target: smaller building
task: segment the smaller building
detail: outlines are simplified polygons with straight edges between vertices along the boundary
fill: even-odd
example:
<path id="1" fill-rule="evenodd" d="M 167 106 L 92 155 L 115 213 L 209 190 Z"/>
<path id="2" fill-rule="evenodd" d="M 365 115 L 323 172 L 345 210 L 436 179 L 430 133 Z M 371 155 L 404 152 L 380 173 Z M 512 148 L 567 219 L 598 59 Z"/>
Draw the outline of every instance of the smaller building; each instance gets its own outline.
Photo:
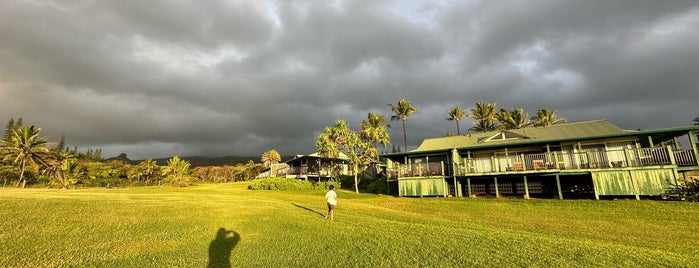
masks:
<path id="1" fill-rule="evenodd" d="M 529 198 L 534 197 L 553 198 L 577 197 L 598 199 L 602 196 L 634 196 L 638 199 L 642 196 L 663 196 L 675 193 L 678 182 L 690 172 L 699 171 L 696 135 L 699 131 L 699 126 L 692 126 L 642 131 L 624 130 L 605 120 L 596 120 L 543 127 L 496 131 L 467 135 L 427 139 L 415 150 L 408 152 L 385 154 L 381 156 L 386 163 L 389 182 L 397 188 L 400 196 L 480 196 Z M 683 148 L 679 142 L 682 137 L 689 141 L 688 148 Z"/>
<path id="2" fill-rule="evenodd" d="M 282 168 L 275 169 L 276 173 L 276 177 L 301 179 L 319 181 L 330 179 L 334 174 L 341 175 L 349 175 L 349 168 L 346 155 L 342 154 L 342 152 L 338 158 L 330 158 L 321 156 L 318 152 L 307 155 L 297 155 L 293 158 L 287 161 Z"/>

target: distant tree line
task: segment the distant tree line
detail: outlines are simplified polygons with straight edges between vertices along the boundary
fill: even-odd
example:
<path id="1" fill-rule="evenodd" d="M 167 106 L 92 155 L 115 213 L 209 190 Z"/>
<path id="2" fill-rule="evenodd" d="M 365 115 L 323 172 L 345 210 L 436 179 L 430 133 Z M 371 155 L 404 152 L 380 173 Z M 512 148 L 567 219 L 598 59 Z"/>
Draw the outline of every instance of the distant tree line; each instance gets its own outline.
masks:
<path id="1" fill-rule="evenodd" d="M 25 125 L 22 118 L 16 119 L 8 120 L 0 145 L 0 182 L 4 187 L 9 186 L 22 187 L 29 185 L 44 187 L 64 188 L 83 187 L 114 187 L 160 185 L 185 186 L 198 182 L 220 183 L 253 180 L 262 168 L 262 164 L 251 162 L 241 164 L 190 168 L 190 163 L 176 156 L 168 160 L 167 165 L 159 166 L 153 159 L 148 159 L 136 164 L 130 164 L 122 160 L 103 160 L 101 149 L 88 149 L 82 152 L 76 147 L 72 149 L 66 148 L 65 139 L 63 135 L 57 143 L 48 142 L 47 137 L 41 135 L 41 129 L 34 126 Z"/>

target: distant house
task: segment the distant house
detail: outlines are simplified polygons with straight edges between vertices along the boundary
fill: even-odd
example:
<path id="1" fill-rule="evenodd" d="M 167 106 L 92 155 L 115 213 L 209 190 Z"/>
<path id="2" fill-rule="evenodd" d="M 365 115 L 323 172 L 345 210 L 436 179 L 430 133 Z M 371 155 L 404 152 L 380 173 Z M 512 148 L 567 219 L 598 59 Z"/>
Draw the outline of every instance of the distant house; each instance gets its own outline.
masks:
<path id="1" fill-rule="evenodd" d="M 332 172 L 335 168 L 338 175 L 349 175 L 349 169 L 346 155 L 342 154 L 337 158 L 330 158 L 321 156 L 318 152 L 308 155 L 297 155 L 292 159 L 286 161 L 282 168 L 276 169 L 276 177 L 287 178 L 292 178 L 308 180 L 308 179 L 317 180 L 326 180 L 332 177 L 333 173 Z"/>
<path id="2" fill-rule="evenodd" d="M 696 135 L 699 131 L 699 126 L 693 126 L 641 131 L 623 130 L 604 119 L 543 127 L 496 131 L 467 135 L 425 139 L 417 149 L 409 152 L 385 154 L 381 156 L 386 163 L 389 182 L 397 188 L 399 196 L 447 196 L 462 197 L 489 196 L 493 197 L 590 198 L 631 196 L 639 199 L 643 196 L 664 196 L 675 192 L 678 180 L 689 172 L 699 171 Z M 688 148 L 682 150 L 679 139 L 689 140 Z"/>

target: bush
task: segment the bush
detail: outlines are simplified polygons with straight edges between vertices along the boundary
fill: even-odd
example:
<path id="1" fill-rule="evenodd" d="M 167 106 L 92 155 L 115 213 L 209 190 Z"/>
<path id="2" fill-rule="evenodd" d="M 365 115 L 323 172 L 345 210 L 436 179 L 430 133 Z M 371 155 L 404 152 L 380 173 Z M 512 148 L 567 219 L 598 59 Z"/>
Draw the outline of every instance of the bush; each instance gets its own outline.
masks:
<path id="1" fill-rule="evenodd" d="M 335 188 L 340 189 L 342 184 L 341 181 L 340 181 L 332 179 L 327 181 L 315 182 L 313 183 L 314 189 L 329 189 L 329 186 L 333 185 Z"/>
<path id="2" fill-rule="evenodd" d="M 687 179 L 687 180 L 679 184 L 680 191 L 684 200 L 686 200 L 692 202 L 699 202 L 699 179 Z"/>
<path id="3" fill-rule="evenodd" d="M 380 194 L 388 194 L 389 192 L 387 181 L 385 177 L 380 177 L 382 178 L 377 179 L 370 183 L 367 187 L 367 191 L 371 193 Z"/>
<path id="4" fill-rule="evenodd" d="M 307 190 L 314 189 L 314 185 L 310 182 L 305 180 L 300 180 L 289 178 L 279 178 L 273 177 L 271 178 L 265 178 L 252 180 L 248 186 L 248 190 Z"/>
<path id="5" fill-rule="evenodd" d="M 302 180 L 290 178 L 280 178 L 272 177 L 270 178 L 266 178 L 256 179 L 250 182 L 248 186 L 248 190 L 303 190 L 324 189 L 328 189 L 330 185 L 334 185 L 339 190 L 341 183 L 340 181 L 332 180 L 317 182 L 311 182 L 306 180 Z"/>

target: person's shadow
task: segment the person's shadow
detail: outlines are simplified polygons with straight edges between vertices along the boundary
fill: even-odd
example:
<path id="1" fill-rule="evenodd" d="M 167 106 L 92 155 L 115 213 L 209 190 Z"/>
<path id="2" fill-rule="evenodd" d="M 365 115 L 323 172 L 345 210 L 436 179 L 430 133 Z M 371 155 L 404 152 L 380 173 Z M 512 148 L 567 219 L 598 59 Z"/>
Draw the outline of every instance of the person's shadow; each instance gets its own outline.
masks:
<path id="1" fill-rule="evenodd" d="M 218 267 L 231 267 L 231 262 L 230 258 L 232 250 L 240 240 L 240 236 L 237 232 L 224 229 L 226 228 L 221 227 L 218 231 L 214 240 L 210 243 L 209 250 L 209 262 L 207 267 L 211 268 Z"/>
<path id="2" fill-rule="evenodd" d="M 304 206 L 299 205 L 295 203 L 291 203 L 295 206 L 302 209 L 315 213 L 321 216 L 326 216 L 321 212 L 319 212 Z"/>

